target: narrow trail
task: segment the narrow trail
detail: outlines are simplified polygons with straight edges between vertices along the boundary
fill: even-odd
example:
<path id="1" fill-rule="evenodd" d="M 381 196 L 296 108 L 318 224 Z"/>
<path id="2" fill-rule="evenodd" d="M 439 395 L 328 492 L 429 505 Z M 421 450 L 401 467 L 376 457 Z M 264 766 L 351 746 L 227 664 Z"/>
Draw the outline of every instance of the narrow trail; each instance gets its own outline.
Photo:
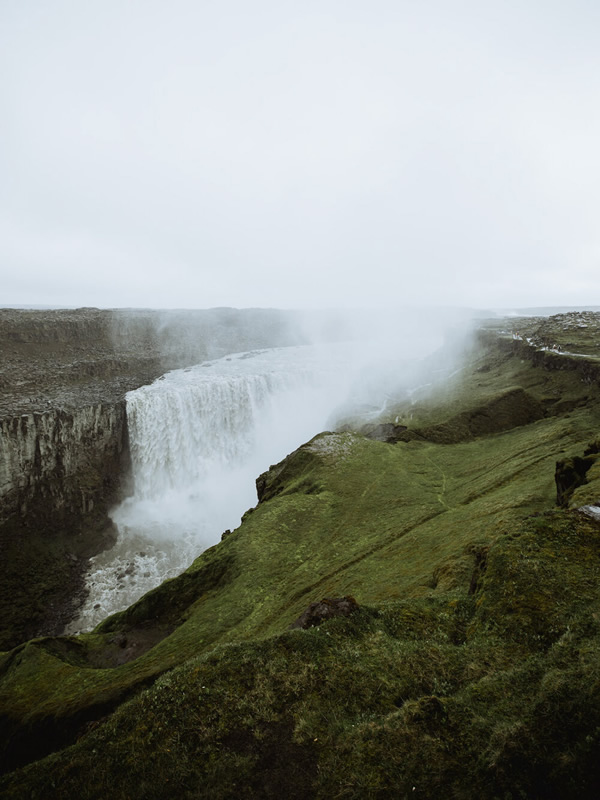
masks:
<path id="1" fill-rule="evenodd" d="M 445 499 L 446 490 L 447 486 L 447 477 L 444 471 L 430 456 L 426 454 L 426 458 L 432 465 L 440 474 L 442 478 L 442 485 L 441 490 L 436 496 L 439 503 L 443 506 L 445 510 L 451 510 L 451 508 L 448 504 Z"/>
<path id="2" fill-rule="evenodd" d="M 444 511 L 432 511 L 410 525 L 399 533 L 381 541 L 375 545 L 369 547 L 338 567 L 323 575 L 316 581 L 293 594 L 288 604 L 290 605 L 301 597 L 317 589 L 340 573 L 348 570 L 357 564 L 379 552 L 390 545 L 392 541 L 399 539 L 411 534 L 417 529 L 450 508 L 442 498 L 446 487 L 446 474 L 427 456 L 430 461 L 443 476 L 441 494 L 436 496 L 438 500 L 443 507 Z M 380 479 L 377 477 L 367 485 L 359 497 L 362 500 L 371 492 Z M 331 534 L 335 536 L 345 525 L 343 518 Z"/>

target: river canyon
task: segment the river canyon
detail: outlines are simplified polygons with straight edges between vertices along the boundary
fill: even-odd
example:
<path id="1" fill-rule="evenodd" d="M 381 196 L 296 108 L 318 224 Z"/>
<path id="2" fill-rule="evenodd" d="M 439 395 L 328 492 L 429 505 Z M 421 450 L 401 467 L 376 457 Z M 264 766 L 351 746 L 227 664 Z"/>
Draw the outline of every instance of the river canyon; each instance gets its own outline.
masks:
<path id="1" fill-rule="evenodd" d="M 190 312 L 7 309 L 0 312 L 0 345 L 2 352 L 0 419 L 0 540 L 6 572 L 0 593 L 0 647 L 5 649 L 33 636 L 87 631 L 109 614 L 127 607 L 148 590 L 182 571 L 207 547 L 238 525 L 243 514 L 256 503 L 255 477 L 315 434 L 335 426 L 346 412 L 365 422 L 383 410 L 391 389 L 406 391 L 417 385 L 420 360 L 440 344 L 447 319 L 401 344 L 373 319 L 331 314 L 302 315 L 288 311 L 219 309 Z M 415 325 L 409 314 L 400 326 L 405 333 Z"/>

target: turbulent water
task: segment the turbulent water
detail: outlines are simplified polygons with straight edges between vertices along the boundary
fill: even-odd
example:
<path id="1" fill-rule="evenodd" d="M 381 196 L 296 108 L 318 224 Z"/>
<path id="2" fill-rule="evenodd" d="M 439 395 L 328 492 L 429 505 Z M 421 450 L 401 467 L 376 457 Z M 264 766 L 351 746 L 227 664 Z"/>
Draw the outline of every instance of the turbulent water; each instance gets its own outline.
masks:
<path id="1" fill-rule="evenodd" d="M 126 607 L 165 579 L 180 573 L 208 546 L 219 541 L 222 531 L 237 527 L 243 511 L 256 504 L 255 477 L 329 424 L 330 413 L 347 395 L 355 354 L 345 346 L 330 346 L 326 348 L 294 347 L 241 353 L 186 369 L 170 372 L 157 381 L 127 394 L 127 412 L 135 492 L 111 514 L 119 532 L 116 546 L 94 558 L 86 581 L 89 595 L 78 619 L 71 624 L 68 632 L 89 629 L 109 614 Z"/>
<path id="2" fill-rule="evenodd" d="M 334 427 L 342 404 L 351 396 L 353 417 L 363 414 L 365 421 L 385 410 L 387 399 L 402 389 L 406 397 L 422 382 L 421 359 L 441 344 L 439 333 L 402 341 L 400 337 L 324 346 L 289 347 L 239 353 L 186 369 L 171 371 L 157 381 L 127 394 L 127 413 L 134 484 L 133 494 L 111 513 L 119 534 L 115 546 L 92 559 L 87 578 L 88 597 L 77 619 L 67 627 L 67 634 L 90 629 L 110 614 L 128 607 L 146 592 L 184 570 L 207 547 L 219 541 L 224 530 L 236 528 L 244 511 L 256 504 L 255 478 L 319 432 Z"/>

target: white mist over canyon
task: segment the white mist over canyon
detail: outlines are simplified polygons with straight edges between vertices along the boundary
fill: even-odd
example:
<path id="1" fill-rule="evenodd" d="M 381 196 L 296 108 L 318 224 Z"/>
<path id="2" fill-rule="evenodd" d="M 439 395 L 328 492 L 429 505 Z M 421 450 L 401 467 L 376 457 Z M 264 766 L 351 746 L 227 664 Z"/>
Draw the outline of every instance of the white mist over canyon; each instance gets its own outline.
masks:
<path id="1" fill-rule="evenodd" d="M 173 371 L 127 395 L 127 413 L 132 464 L 133 494 L 113 510 L 112 517 L 119 534 L 113 548 L 92 558 L 87 578 L 88 596 L 77 619 L 68 626 L 68 633 L 91 628 L 110 614 L 125 608 L 164 580 L 180 573 L 205 549 L 219 541 L 224 530 L 236 528 L 244 511 L 256 504 L 255 478 L 317 433 L 335 427 L 337 419 L 350 411 L 367 421 L 383 410 L 391 391 L 397 391 L 401 382 L 406 390 L 422 381 L 420 361 L 442 343 L 441 332 L 435 331 L 416 340 L 388 339 L 363 343 L 347 342 L 266 349 L 234 354 L 191 367 Z"/>

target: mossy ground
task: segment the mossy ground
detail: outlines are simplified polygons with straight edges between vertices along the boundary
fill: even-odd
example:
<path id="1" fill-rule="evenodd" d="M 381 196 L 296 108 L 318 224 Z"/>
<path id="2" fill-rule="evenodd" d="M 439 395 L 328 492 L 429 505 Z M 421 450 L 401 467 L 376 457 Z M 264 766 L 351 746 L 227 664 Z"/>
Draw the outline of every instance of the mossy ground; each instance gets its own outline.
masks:
<path id="1" fill-rule="evenodd" d="M 362 608 L 349 618 L 329 621 L 315 629 L 289 631 L 255 641 L 218 646 L 169 672 L 87 733 L 75 745 L 17 773 L 6 785 L 6 796 L 78 798 L 245 797 L 503 797 L 596 797 L 600 773 L 596 759 L 600 733 L 600 526 L 573 512 L 560 511 L 531 518 L 525 526 L 497 539 L 490 549 L 475 592 L 432 592 L 419 599 L 390 601 Z"/>
<path id="2" fill-rule="evenodd" d="M 8 769 L 41 758 L 4 778 L 6 797 L 260 797 L 597 797 L 600 779 L 596 759 L 600 726 L 600 525 L 574 509 L 555 510 L 554 465 L 558 458 L 578 455 L 599 433 L 596 387 L 493 350 L 478 357 L 441 395 L 393 413 L 413 413 L 409 424 L 422 432 L 437 425 L 460 431 L 465 418 L 515 386 L 544 409 L 540 418 L 479 436 L 455 434 L 450 445 L 422 438 L 392 445 L 349 433 L 325 434 L 315 438 L 268 474 L 265 498 L 223 542 L 201 555 L 184 575 L 166 583 L 89 634 L 76 638 L 36 640 L 0 658 L 0 693 Z M 362 607 L 355 615 L 306 631 L 286 630 L 309 603 L 322 597 L 353 595 Z M 600 500 L 600 478 L 592 469 L 587 491 Z M 555 404 L 568 399 L 570 410 L 556 413 Z M 119 663 L 123 649 L 131 660 Z"/>

